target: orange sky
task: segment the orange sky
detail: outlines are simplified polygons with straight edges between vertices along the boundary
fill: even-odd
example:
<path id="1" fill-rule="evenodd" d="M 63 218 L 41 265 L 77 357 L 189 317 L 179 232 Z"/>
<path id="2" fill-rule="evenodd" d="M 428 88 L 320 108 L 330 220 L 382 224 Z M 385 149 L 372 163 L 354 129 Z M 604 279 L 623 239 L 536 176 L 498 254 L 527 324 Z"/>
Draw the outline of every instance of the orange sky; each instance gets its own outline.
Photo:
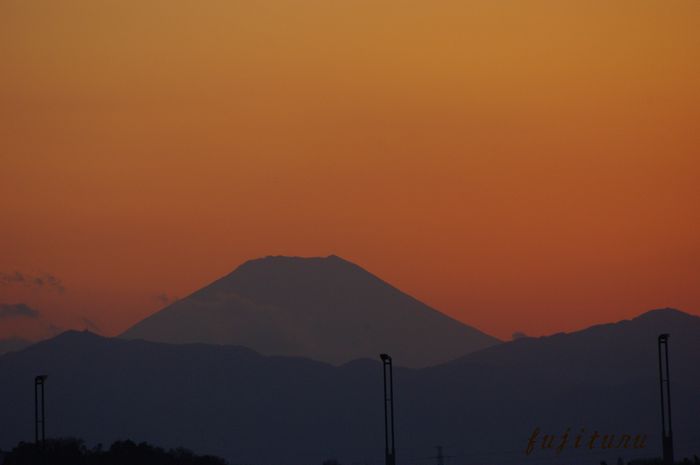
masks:
<path id="1" fill-rule="evenodd" d="M 312 256 L 336 254 L 355 262 L 412 295 L 461 320 L 504 339 L 517 330 L 538 335 L 629 317 L 658 306 L 674 306 L 700 315 L 700 4 L 697 0 L 546 1 L 492 0 L 401 1 L 333 0 L 202 1 L 164 0 L 1 0 L 0 17 L 0 273 L 52 274 L 62 281 L 66 291 L 0 282 L 0 304 L 26 302 L 59 327 L 82 327 L 85 316 L 112 336 L 164 305 L 158 295 L 182 297 L 231 270 L 247 259 L 275 254 Z"/>

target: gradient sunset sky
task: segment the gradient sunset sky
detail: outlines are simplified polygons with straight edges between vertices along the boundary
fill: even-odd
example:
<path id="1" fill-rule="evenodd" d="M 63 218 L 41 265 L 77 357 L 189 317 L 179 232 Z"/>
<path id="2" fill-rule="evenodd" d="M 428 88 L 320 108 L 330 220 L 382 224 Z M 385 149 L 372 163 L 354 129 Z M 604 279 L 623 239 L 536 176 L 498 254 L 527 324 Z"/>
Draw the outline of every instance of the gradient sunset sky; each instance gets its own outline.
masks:
<path id="1" fill-rule="evenodd" d="M 115 335 L 176 297 L 183 297 L 250 259 L 268 255 L 324 256 L 333 253 L 356 263 L 439 310 L 503 339 L 516 330 L 537 336 L 630 317 L 655 307 L 672 306 L 700 315 L 700 1 L 480 0 L 441 1 L 289 0 L 245 1 L 123 0 L 0 0 L 0 304 L 24 303 L 40 311 L 47 326 L 82 329 L 91 323 L 106 335 Z M 23 332 L 0 318 L 0 336 Z"/>

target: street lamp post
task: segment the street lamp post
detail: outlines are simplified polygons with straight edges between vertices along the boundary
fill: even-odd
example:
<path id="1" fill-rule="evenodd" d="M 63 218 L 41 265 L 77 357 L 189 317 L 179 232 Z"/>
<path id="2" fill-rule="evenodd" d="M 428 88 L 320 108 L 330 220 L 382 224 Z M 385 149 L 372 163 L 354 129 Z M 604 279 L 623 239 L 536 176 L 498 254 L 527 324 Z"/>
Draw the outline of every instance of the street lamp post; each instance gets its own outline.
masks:
<path id="1" fill-rule="evenodd" d="M 659 372 L 660 380 L 661 413 L 662 419 L 662 441 L 663 459 L 664 465 L 673 465 L 674 461 L 671 407 L 669 367 L 668 348 L 668 342 L 669 334 L 660 334 L 658 338 Z"/>
<path id="2" fill-rule="evenodd" d="M 392 358 L 387 354 L 379 354 L 383 364 L 384 403 L 385 440 L 385 465 L 395 465 L 394 419 L 393 392 L 393 377 Z"/>
<path id="3" fill-rule="evenodd" d="M 45 406 L 44 385 L 47 375 L 39 375 L 35 377 L 34 393 L 35 405 L 35 441 L 37 445 L 41 444 L 42 448 L 45 444 Z"/>

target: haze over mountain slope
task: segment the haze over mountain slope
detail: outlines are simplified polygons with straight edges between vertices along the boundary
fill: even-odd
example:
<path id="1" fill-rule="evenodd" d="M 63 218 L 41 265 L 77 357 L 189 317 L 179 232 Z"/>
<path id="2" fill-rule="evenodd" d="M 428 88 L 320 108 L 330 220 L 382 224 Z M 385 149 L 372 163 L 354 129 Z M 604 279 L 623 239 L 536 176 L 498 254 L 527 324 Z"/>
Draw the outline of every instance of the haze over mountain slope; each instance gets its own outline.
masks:
<path id="1" fill-rule="evenodd" d="M 9 352 L 20 350 L 31 345 L 31 342 L 25 339 L 14 337 L 10 337 L 12 338 L 0 339 L 0 355 Z"/>
<path id="2" fill-rule="evenodd" d="M 228 275 L 136 324 L 120 337 L 172 343 L 187 343 L 192 342 L 241 345 L 269 355 L 286 355 L 301 356 L 337 364 L 364 357 L 374 358 L 381 352 L 392 352 L 403 366 L 422 367 L 445 362 L 477 350 L 497 344 L 498 340 L 439 312 L 407 295 L 356 265 L 334 255 L 324 258 L 270 257 L 246 262 Z"/>
<path id="3" fill-rule="evenodd" d="M 357 360 L 339 367 L 302 358 L 266 357 L 241 347 L 196 344 L 178 345 L 104 338 L 88 333 L 69 332 L 18 352 L 0 356 L 0 449 L 33 437 L 33 376 L 47 373 L 47 436 L 82 436 L 92 445 L 126 437 L 172 447 L 184 445 L 200 452 L 224 456 L 233 463 L 295 465 L 318 463 L 333 457 L 341 463 L 383 464 L 382 369 L 378 360 Z M 395 368 L 397 463 L 432 463 L 436 444 L 451 445 L 445 452 L 458 458 L 455 463 L 479 465 L 565 464 L 578 465 L 660 455 L 660 431 L 657 334 L 670 332 L 670 359 L 676 453 L 679 458 L 700 452 L 700 402 L 696 399 L 700 388 L 700 318 L 672 310 L 657 310 L 628 321 L 597 326 L 578 332 L 539 338 L 525 338 L 495 346 L 443 365 L 421 369 Z M 538 448 L 529 456 L 524 452 L 531 433 L 538 426 L 544 434 L 562 435 L 568 427 L 575 434 L 584 428 L 586 434 L 647 434 L 645 449 L 566 448 L 559 454 Z"/>

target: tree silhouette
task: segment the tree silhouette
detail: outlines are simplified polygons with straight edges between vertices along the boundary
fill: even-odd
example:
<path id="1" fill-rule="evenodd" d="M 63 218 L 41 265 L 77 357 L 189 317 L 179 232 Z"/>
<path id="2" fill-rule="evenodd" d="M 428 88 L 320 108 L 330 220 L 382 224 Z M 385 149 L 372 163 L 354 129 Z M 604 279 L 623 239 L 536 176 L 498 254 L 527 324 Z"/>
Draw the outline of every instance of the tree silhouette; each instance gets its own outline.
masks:
<path id="1" fill-rule="evenodd" d="M 130 440 L 115 441 L 108 450 L 103 450 L 101 443 L 91 449 L 87 448 L 82 439 L 72 438 L 47 439 L 43 447 L 32 443 L 20 442 L 5 458 L 4 465 L 35 465 L 39 464 L 56 465 L 132 465 L 144 464 L 153 465 L 227 465 L 225 459 L 208 455 L 199 456 L 184 448 L 179 448 L 168 450 L 143 442 L 138 444 Z"/>

